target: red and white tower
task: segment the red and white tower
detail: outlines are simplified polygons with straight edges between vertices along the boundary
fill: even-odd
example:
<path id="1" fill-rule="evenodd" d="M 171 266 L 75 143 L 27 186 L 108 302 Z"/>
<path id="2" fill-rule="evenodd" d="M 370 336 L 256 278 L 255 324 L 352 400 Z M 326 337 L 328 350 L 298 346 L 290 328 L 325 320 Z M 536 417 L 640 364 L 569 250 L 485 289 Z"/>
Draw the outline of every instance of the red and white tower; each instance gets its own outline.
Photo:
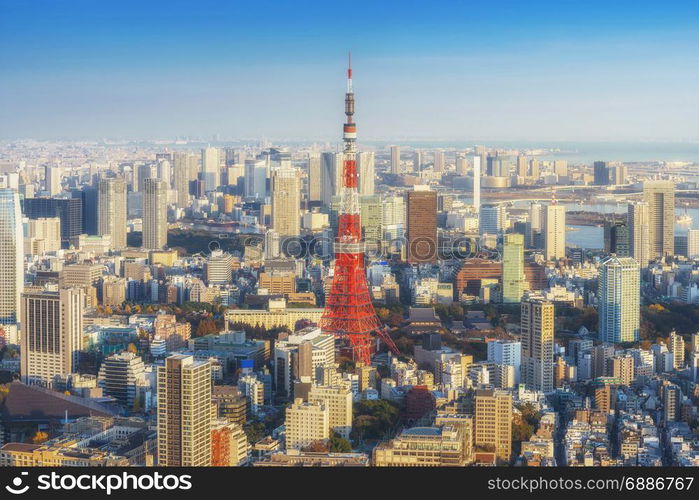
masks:
<path id="1" fill-rule="evenodd" d="M 350 344 L 354 360 L 370 364 L 372 345 L 371 331 L 375 331 L 394 352 L 398 352 L 393 342 L 383 328 L 375 312 L 369 293 L 364 262 L 365 250 L 361 235 L 360 207 L 358 189 L 358 176 L 356 164 L 356 125 L 353 120 L 355 103 L 352 84 L 351 54 L 347 74 L 347 91 L 345 99 L 345 108 L 346 120 L 343 131 L 344 153 L 342 175 L 341 204 L 338 222 L 338 231 L 334 246 L 335 254 L 334 277 L 320 324 L 323 331 L 344 339 Z"/>

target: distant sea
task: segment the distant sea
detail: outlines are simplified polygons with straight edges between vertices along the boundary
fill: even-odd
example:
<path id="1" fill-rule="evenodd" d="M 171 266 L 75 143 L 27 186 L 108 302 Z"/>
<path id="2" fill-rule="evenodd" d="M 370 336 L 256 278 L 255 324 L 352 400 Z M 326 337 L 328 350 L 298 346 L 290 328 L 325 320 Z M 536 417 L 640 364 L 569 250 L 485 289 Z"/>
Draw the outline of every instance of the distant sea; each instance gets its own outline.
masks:
<path id="1" fill-rule="evenodd" d="M 492 148 L 511 149 L 537 149 L 556 150 L 553 154 L 539 157 L 543 159 L 566 159 L 571 163 L 591 163 L 597 160 L 632 162 L 675 161 L 699 162 L 699 142 L 538 142 L 498 141 L 451 141 L 443 140 L 425 141 L 395 140 L 389 144 L 398 144 L 418 148 L 470 148 L 477 144 Z M 388 146 L 389 142 L 383 141 L 363 141 L 369 144 L 382 147 Z"/>

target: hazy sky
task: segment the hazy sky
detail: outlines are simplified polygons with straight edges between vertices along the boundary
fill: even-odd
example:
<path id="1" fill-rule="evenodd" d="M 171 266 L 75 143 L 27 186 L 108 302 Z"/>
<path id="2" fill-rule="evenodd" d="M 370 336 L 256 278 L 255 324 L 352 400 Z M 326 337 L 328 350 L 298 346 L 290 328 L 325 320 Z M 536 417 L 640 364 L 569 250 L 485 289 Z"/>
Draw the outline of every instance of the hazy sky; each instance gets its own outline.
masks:
<path id="1" fill-rule="evenodd" d="M 388 139 L 425 138 L 514 140 L 699 140 L 699 1 L 494 1 L 308 1 L 108 0 L 64 1 L 0 0 L 0 138 L 171 138 L 175 136 L 254 138 L 338 140 L 342 130 L 345 54 L 353 50 L 359 137 Z"/>

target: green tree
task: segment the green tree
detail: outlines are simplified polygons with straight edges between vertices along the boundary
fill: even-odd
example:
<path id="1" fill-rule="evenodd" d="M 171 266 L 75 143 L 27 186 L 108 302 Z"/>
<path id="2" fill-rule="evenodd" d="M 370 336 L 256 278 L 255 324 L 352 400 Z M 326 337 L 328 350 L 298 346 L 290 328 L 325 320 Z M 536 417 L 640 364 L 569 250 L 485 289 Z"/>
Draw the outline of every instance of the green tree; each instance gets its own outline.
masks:
<path id="1" fill-rule="evenodd" d="M 343 438 L 336 433 L 335 432 L 328 442 L 328 448 L 330 452 L 337 453 L 348 453 L 352 451 L 352 447 L 349 441 Z"/>

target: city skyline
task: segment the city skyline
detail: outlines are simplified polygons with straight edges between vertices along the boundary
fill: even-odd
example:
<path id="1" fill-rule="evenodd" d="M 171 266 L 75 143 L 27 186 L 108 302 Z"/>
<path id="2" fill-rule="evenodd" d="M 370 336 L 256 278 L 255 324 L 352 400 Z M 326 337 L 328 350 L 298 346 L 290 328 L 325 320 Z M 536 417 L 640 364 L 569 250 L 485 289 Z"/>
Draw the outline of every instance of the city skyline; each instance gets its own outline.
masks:
<path id="1" fill-rule="evenodd" d="M 695 90 L 699 77 L 695 47 L 699 34 L 695 5 L 685 1 L 662 6 L 638 5 L 627 2 L 580 6 L 543 1 L 521 5 L 510 1 L 490 7 L 483 3 L 405 3 L 359 4 L 346 13 L 337 6 L 309 2 L 300 6 L 264 4 L 254 7 L 203 2 L 195 9 L 187 2 L 151 2 L 149 6 L 76 2 L 61 6 L 44 5 L 40 12 L 29 4 L 3 0 L 0 36 L 1 57 L 6 91 L 0 99 L 0 138 L 116 138 L 149 139 L 180 136 L 336 140 L 339 113 L 334 104 L 347 50 L 355 53 L 355 70 L 362 80 L 356 90 L 362 104 L 356 112 L 363 125 L 362 139 L 428 139 L 588 141 L 697 141 L 691 112 L 699 102 Z M 354 37 L 337 36 L 338 16 L 353 27 Z"/>

